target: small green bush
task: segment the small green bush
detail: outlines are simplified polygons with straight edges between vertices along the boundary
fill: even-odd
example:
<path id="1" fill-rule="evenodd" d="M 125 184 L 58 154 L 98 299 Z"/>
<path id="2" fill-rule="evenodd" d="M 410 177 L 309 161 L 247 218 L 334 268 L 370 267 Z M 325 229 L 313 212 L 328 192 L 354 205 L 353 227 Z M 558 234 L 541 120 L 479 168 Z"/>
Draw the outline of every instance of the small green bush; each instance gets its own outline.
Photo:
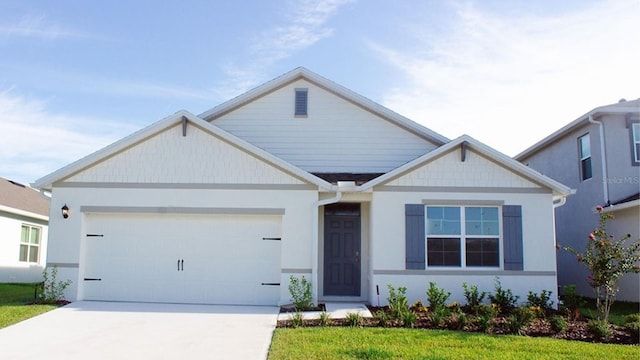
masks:
<path id="1" fill-rule="evenodd" d="M 290 319 L 291 323 L 294 328 L 303 327 L 305 324 L 303 313 L 298 311 L 290 315 Z"/>
<path id="2" fill-rule="evenodd" d="M 438 288 L 435 282 L 429 282 L 429 287 L 426 293 L 427 297 L 427 301 L 429 302 L 429 307 L 431 311 L 435 311 L 435 310 L 445 306 L 446 302 L 449 298 L 451 294 L 450 292 L 446 292 L 443 288 Z"/>
<path id="3" fill-rule="evenodd" d="M 635 313 L 633 314 L 629 314 L 624 316 L 623 318 L 623 322 L 624 324 L 636 322 L 640 322 L 640 313 Z"/>
<path id="4" fill-rule="evenodd" d="M 429 314 L 429 316 L 434 327 L 441 327 L 445 318 L 447 318 L 451 313 L 451 311 L 447 308 L 442 306 L 434 309 Z"/>
<path id="5" fill-rule="evenodd" d="M 554 315 L 550 317 L 549 322 L 551 327 L 553 331 L 557 333 L 561 333 L 567 330 L 568 326 L 568 324 L 565 318 L 559 315 Z"/>
<path id="6" fill-rule="evenodd" d="M 552 309 L 553 303 L 551 297 L 552 291 L 542 290 L 539 296 L 536 292 L 529 291 L 527 298 L 527 305 L 531 307 L 538 307 L 543 310 L 544 313 L 548 312 Z"/>
<path id="7" fill-rule="evenodd" d="M 325 311 L 322 311 L 319 316 L 319 322 L 320 326 L 324 327 L 330 325 L 331 321 L 329 314 Z"/>
<path id="8" fill-rule="evenodd" d="M 486 295 L 485 291 L 480 292 L 476 285 L 468 286 L 467 282 L 463 282 L 462 286 L 464 290 L 464 296 L 467 302 L 465 305 L 465 307 L 468 311 L 473 313 L 477 313 L 477 307 L 482 304 L 484 299 Z"/>
<path id="9" fill-rule="evenodd" d="M 452 312 L 444 321 L 447 328 L 451 330 L 461 330 L 467 325 L 468 321 L 467 317 L 464 313 L 460 312 Z"/>
<path id="10" fill-rule="evenodd" d="M 407 310 L 402 314 L 401 318 L 402 324 L 403 322 L 404 327 L 410 328 L 414 328 L 413 327 L 416 321 L 416 316 L 414 312 L 409 310 Z"/>
<path id="11" fill-rule="evenodd" d="M 500 281 L 497 276 L 495 279 L 495 293 L 488 295 L 491 303 L 499 307 L 501 314 L 509 314 L 511 310 L 515 308 L 518 300 L 520 296 L 513 295 L 511 289 L 503 289 Z"/>
<path id="12" fill-rule="evenodd" d="M 313 307 L 313 302 L 311 288 L 311 284 L 304 276 L 300 279 L 292 275 L 290 278 L 290 282 L 288 288 L 295 307 L 297 311 L 303 311 Z"/>
<path id="13" fill-rule="evenodd" d="M 593 319 L 588 322 L 587 326 L 590 333 L 597 338 L 601 339 L 605 339 L 611 336 L 612 332 L 610 328 L 608 323 L 603 320 Z"/>
<path id="14" fill-rule="evenodd" d="M 375 312 L 374 312 L 373 316 L 378 326 L 380 326 L 385 327 L 390 319 L 389 318 L 388 313 L 383 310 L 379 310 Z"/>
<path id="15" fill-rule="evenodd" d="M 528 325 L 533 320 L 535 316 L 532 310 L 528 307 L 518 307 L 512 310 L 512 314 L 508 317 L 507 322 L 507 326 L 509 331 L 513 334 L 518 334 L 522 335 L 524 327 Z"/>
<path id="16" fill-rule="evenodd" d="M 390 312 L 391 317 L 397 320 L 401 320 L 404 313 L 408 311 L 408 301 L 406 295 L 407 287 L 398 287 L 397 291 L 392 285 L 387 285 L 389 293 L 387 300 Z"/>
<path id="17" fill-rule="evenodd" d="M 43 292 L 39 294 L 40 302 L 50 304 L 54 304 L 65 299 L 64 296 L 64 291 L 72 282 L 71 280 L 61 281 L 57 280 L 58 269 L 56 265 L 51 268 L 51 274 L 49 274 L 49 268 L 45 268 L 42 273 L 43 279 Z"/>
<path id="18" fill-rule="evenodd" d="M 640 338 L 640 313 L 634 313 L 636 314 L 631 314 L 627 315 L 623 318 L 625 330 L 626 328 L 628 332 L 629 330 L 630 335 L 636 338 L 636 339 Z"/>
<path id="19" fill-rule="evenodd" d="M 349 326 L 354 327 L 358 327 L 362 325 L 364 320 L 361 314 L 357 312 L 351 312 L 346 314 L 346 319 Z"/>
<path id="20" fill-rule="evenodd" d="M 489 333 L 492 327 L 493 323 L 494 317 L 492 317 L 488 314 L 484 313 L 486 314 L 480 314 L 476 317 L 478 325 L 483 332 L 488 333 Z"/>

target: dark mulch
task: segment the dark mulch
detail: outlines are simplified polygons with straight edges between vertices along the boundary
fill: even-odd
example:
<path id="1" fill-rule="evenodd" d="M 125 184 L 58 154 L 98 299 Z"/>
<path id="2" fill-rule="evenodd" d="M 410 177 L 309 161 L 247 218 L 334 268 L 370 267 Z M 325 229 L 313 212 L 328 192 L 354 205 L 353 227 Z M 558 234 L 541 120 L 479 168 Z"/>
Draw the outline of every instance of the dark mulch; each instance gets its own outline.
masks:
<path id="1" fill-rule="evenodd" d="M 612 331 L 612 336 L 608 338 L 598 338 L 590 333 L 587 326 L 588 320 L 584 318 L 568 321 L 568 326 L 566 331 L 559 333 L 553 331 L 548 320 L 543 318 L 536 318 L 522 330 L 521 335 L 533 337 L 547 337 L 568 340 L 601 343 L 636 345 L 640 344 L 640 339 L 634 337 L 624 328 L 613 324 L 609 326 Z M 445 329 L 469 332 L 483 332 L 473 316 L 467 314 L 468 323 L 460 329 L 451 326 L 450 322 L 444 321 L 437 326 L 433 323 L 428 313 L 420 312 L 416 314 L 416 320 L 412 328 L 425 329 Z M 499 316 L 492 320 L 492 327 L 486 332 L 492 334 L 509 334 L 506 316 Z M 376 318 L 363 318 L 360 327 L 378 327 L 382 326 Z M 327 326 L 350 326 L 348 319 L 331 319 Z M 402 322 L 395 320 L 389 320 L 383 327 L 403 327 Z M 304 320 L 304 326 L 312 327 L 321 325 L 320 320 Z M 280 320 L 276 326 L 281 327 L 293 327 L 293 323 L 289 320 Z M 373 315 L 377 311 L 389 312 L 387 307 L 380 307 L 368 306 Z M 290 308 L 285 312 L 293 312 Z"/>
<path id="2" fill-rule="evenodd" d="M 280 312 L 283 313 L 294 313 L 298 311 L 294 305 L 292 304 L 288 304 L 280 307 Z M 302 311 L 326 311 L 326 308 L 324 303 L 320 303 L 316 306 L 303 309 Z"/>

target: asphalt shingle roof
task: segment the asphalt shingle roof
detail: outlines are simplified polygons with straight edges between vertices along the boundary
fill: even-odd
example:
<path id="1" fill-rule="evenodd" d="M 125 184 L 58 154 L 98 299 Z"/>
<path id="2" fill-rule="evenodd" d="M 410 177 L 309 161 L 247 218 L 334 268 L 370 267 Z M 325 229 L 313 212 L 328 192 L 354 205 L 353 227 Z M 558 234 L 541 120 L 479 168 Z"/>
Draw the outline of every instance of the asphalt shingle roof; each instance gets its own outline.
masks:
<path id="1" fill-rule="evenodd" d="M 9 207 L 42 215 L 49 216 L 49 207 L 50 202 L 48 198 L 37 191 L 25 185 L 0 177 L 0 204 Z"/>

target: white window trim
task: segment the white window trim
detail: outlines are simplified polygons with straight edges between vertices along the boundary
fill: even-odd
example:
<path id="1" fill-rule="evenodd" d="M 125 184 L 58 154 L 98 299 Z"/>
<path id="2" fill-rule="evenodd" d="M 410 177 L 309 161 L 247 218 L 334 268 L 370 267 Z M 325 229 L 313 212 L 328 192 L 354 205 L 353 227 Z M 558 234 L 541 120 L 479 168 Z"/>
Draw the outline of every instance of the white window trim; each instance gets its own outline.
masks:
<path id="1" fill-rule="evenodd" d="M 468 269 L 482 271 L 482 270 L 489 271 L 503 270 L 504 264 L 503 218 L 502 213 L 502 207 L 493 203 L 489 204 L 483 203 L 484 204 L 476 203 L 455 204 L 444 202 L 447 204 L 439 204 L 433 203 L 425 204 L 425 269 L 430 270 L 440 270 L 447 271 Z M 499 251 L 498 262 L 498 266 L 494 267 L 490 266 L 466 266 L 466 215 L 464 209 L 468 207 L 492 207 L 498 209 L 498 227 L 499 233 L 497 236 L 489 235 L 471 235 L 472 238 L 485 238 L 494 239 L 497 237 L 499 242 L 498 247 Z M 428 246 L 427 241 L 429 237 L 428 228 L 427 207 L 455 207 L 460 209 L 461 235 L 433 235 L 433 237 L 443 238 L 460 239 L 460 266 L 429 266 L 428 261 Z"/>
<path id="2" fill-rule="evenodd" d="M 638 122 L 635 122 L 631 123 L 631 133 L 632 149 L 633 163 L 635 164 L 640 163 L 640 153 L 638 153 L 638 144 L 640 144 L 640 139 L 638 142 L 636 139 L 636 133 L 640 138 L 640 123 Z"/>
<path id="3" fill-rule="evenodd" d="M 20 250 L 18 253 L 18 262 L 26 264 L 39 264 L 41 259 L 42 234 L 42 227 L 35 225 L 26 223 L 22 223 L 21 227 L 19 243 L 19 250 L 22 245 L 27 245 L 27 261 L 20 260 Z M 33 245 L 30 243 L 31 235 L 31 231 L 36 227 L 39 231 L 39 237 L 37 245 Z M 36 262 L 29 261 L 30 258 L 31 246 L 37 246 L 37 250 L 38 253 Z M 22 227 L 26 227 L 29 229 L 27 238 L 28 242 L 23 244 L 22 237 Z"/>

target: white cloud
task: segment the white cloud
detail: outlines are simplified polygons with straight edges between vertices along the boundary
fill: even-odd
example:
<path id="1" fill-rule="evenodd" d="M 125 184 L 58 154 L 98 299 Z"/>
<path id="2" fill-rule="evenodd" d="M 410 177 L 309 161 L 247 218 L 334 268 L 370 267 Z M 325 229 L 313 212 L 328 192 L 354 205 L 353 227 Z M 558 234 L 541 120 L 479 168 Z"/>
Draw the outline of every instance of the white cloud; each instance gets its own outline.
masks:
<path id="1" fill-rule="evenodd" d="M 466 133 L 510 155 L 514 155 L 542 138 L 595 107 L 617 102 L 621 98 L 633 99 L 639 97 L 640 71 L 640 49 L 637 45 L 638 24 L 640 20 L 640 3 L 632 0 L 601 3 L 561 15 L 537 16 L 525 14 L 507 16 L 479 10 L 472 5 L 457 6 L 456 20 L 453 28 L 438 37 L 431 36 L 432 29 L 411 25 L 418 50 L 409 51 L 379 44 L 371 44 L 372 48 L 389 63 L 406 75 L 406 81 L 388 92 L 383 101 L 385 105 L 451 138 Z"/>
<path id="2" fill-rule="evenodd" d="M 87 33 L 79 32 L 63 26 L 54 22 L 48 21 L 44 15 L 25 15 L 17 22 L 9 24 L 0 24 L 0 36 L 15 37 L 33 37 L 51 40 L 62 38 L 90 38 L 94 39 L 99 37 Z"/>
<path id="3" fill-rule="evenodd" d="M 0 96 L 0 129 L 3 139 L 0 143 L 0 168 L 2 172 L 0 176 L 24 183 L 29 183 L 49 173 L 107 145 L 133 131 L 134 127 L 123 122 L 101 119 L 81 117 L 63 114 L 52 114 L 47 110 L 45 101 L 26 99 L 14 94 L 10 91 L 1 91 Z"/>
<path id="4" fill-rule="evenodd" d="M 214 91 L 222 98 L 228 99 L 248 90 L 262 80 L 264 69 L 277 62 L 334 34 L 333 28 L 327 26 L 327 22 L 334 16 L 341 6 L 352 2 L 354 0 L 296 0 L 291 2 L 291 6 L 286 11 L 284 23 L 268 29 L 256 36 L 250 47 L 250 64 L 245 63 L 229 62 L 222 65 L 228 80 Z"/>

